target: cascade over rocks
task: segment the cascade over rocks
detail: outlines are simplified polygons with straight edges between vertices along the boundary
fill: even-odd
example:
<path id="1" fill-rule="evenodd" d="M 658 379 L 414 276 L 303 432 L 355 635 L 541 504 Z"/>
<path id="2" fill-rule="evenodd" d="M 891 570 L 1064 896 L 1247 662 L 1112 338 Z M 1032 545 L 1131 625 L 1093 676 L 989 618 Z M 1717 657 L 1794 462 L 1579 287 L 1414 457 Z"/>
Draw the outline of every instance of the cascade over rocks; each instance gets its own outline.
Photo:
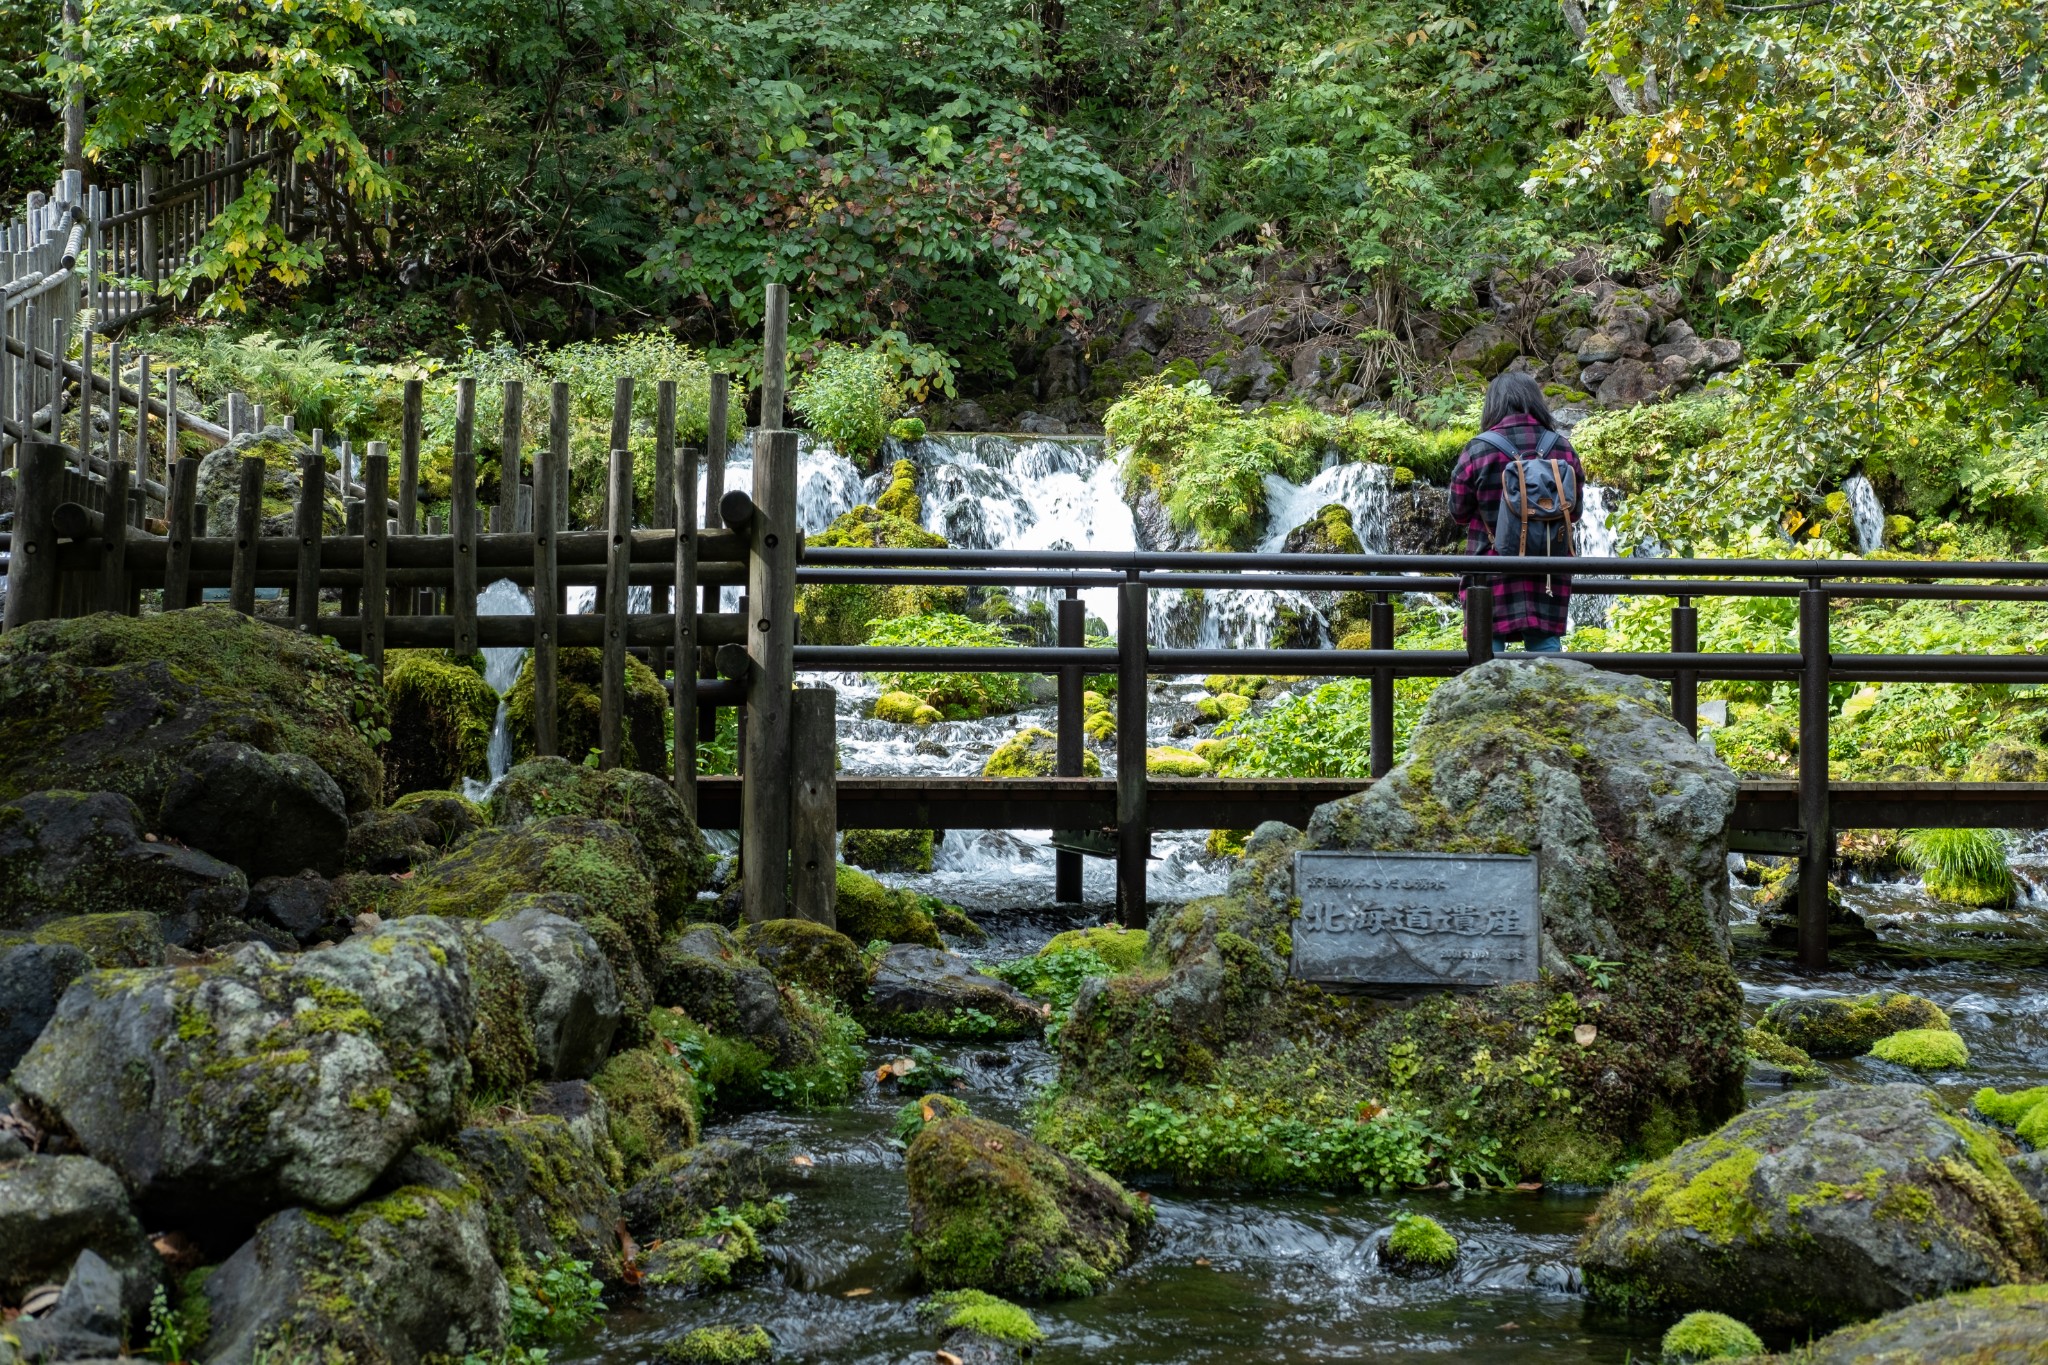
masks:
<path id="1" fill-rule="evenodd" d="M 144 911 L 160 920 L 162 939 L 181 945 L 194 943 L 243 912 L 249 885 L 242 870 L 202 852 L 146 837 L 144 819 L 135 802 L 119 793 L 60 791 L 35 792 L 0 806 L 0 928 L 29 928 L 54 918 L 120 911 Z"/>
<path id="2" fill-rule="evenodd" d="M 1359 1180 L 1357 1168 L 1321 1157 L 1309 1133 L 1345 1134 L 1365 1105 L 1419 1117 L 1450 1140 L 1437 1159 L 1455 1167 L 1471 1153 L 1515 1173 L 1561 1182 L 1600 1183 L 1630 1154 L 1657 1154 L 1737 1108 L 1744 1065 L 1740 990 L 1728 963 L 1725 823 L 1734 806 L 1738 779 L 1665 712 L 1660 687 L 1562 660 L 1500 660 L 1448 680 L 1433 696 L 1402 764 L 1369 790 L 1318 809 L 1305 836 L 1275 824 L 1256 830 L 1228 893 L 1156 917 L 1138 970 L 1085 983 L 1059 1040 L 1062 1080 L 1040 1119 L 1040 1135 L 1069 1151 L 1085 1141 L 1111 1171 L 1165 1169 L 1185 1177 L 1284 1183 Z M 1543 917 L 1541 980 L 1464 993 L 1389 999 L 1340 996 L 1288 979 L 1296 848 L 1537 852 Z M 1243 1143 L 1161 1154 L 1132 1133 L 1126 1115 L 1156 1103 L 1225 1125 L 1250 1125 Z M 1319 1084 L 1306 1096 L 1296 1078 L 1312 1064 Z M 1573 957 L 1601 959 L 1597 979 Z M 1303 1146 L 1267 1135 L 1301 1131 Z M 1393 1165 L 1382 1178 L 1419 1176 Z"/>
<path id="3" fill-rule="evenodd" d="M 162 832 L 242 868 L 250 879 L 291 875 L 307 868 L 330 877 L 342 871 L 341 854 L 350 829 L 341 788 L 315 762 L 300 754 L 269 754 L 242 742 L 199 745 L 183 757 L 165 792 L 160 823 Z"/>
<path id="4" fill-rule="evenodd" d="M 418 918 L 328 949 L 284 959 L 261 945 L 246 944 L 205 965 L 92 974 L 71 985 L 48 1027 L 15 1071 L 13 1083 L 34 1105 L 70 1131 L 87 1153 L 114 1169 L 151 1215 L 203 1225 L 250 1220 L 291 1202 L 335 1210 L 359 1198 L 414 1141 L 446 1129 L 465 1098 L 471 1074 L 465 1052 L 476 1019 L 464 939 L 452 925 Z"/>
<path id="5" fill-rule="evenodd" d="M 1594 1300 L 1623 1310 L 1664 1314 L 1711 1307 L 1757 1326 L 1792 1332 L 1822 1331 L 1959 1289 L 2039 1280 L 2048 1270 L 2048 1231 L 2041 1210 L 2012 1177 L 1989 1133 L 1957 1115 L 1932 1091 L 1912 1084 L 1848 1087 L 1776 1096 L 1637 1172 L 1605 1197 L 1581 1251 L 1582 1268 Z"/>

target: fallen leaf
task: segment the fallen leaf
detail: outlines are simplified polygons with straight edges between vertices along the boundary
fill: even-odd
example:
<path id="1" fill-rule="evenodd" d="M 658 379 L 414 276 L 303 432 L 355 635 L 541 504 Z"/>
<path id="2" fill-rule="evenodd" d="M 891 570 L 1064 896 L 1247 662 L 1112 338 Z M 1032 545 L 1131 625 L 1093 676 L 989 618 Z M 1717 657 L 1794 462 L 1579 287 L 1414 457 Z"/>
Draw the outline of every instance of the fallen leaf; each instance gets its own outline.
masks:
<path id="1" fill-rule="evenodd" d="M 947 1350 L 941 1349 L 936 1351 L 936 1365 L 964 1365 L 961 1357 Z"/>
<path id="2" fill-rule="evenodd" d="M 153 833 L 145 833 L 143 836 L 144 841 L 153 843 L 158 842 L 158 836 Z"/>
<path id="3" fill-rule="evenodd" d="M 935 1116 L 935 1111 L 933 1106 L 927 1103 L 921 1106 L 921 1114 L 923 1121 L 930 1122 L 934 1120 Z"/>
<path id="4" fill-rule="evenodd" d="M 644 1275 L 638 1264 L 639 1247 L 628 1230 L 622 1218 L 614 1225 L 621 1247 L 622 1270 L 621 1280 L 629 1288 L 638 1288 L 644 1283 Z"/>
<path id="5" fill-rule="evenodd" d="M 987 1150 L 998 1151 L 1004 1150 L 1004 1144 L 1001 1139 L 991 1138 L 985 1143 Z"/>
<path id="6" fill-rule="evenodd" d="M 853 1298 L 871 1295 L 873 1292 L 872 1288 L 866 1287 L 857 1287 L 844 1292 L 844 1297 Z"/>
<path id="7" fill-rule="evenodd" d="M 1575 1042 L 1582 1048 L 1591 1046 L 1598 1036 L 1598 1031 L 1595 1025 L 1588 1023 L 1583 1023 L 1574 1028 L 1573 1035 Z"/>
<path id="8" fill-rule="evenodd" d="M 1505 1331 L 1510 1331 L 1519 1330 L 1519 1323 L 1510 1322 L 1501 1326 L 1500 1330 Z"/>
<path id="9" fill-rule="evenodd" d="M 793 1165 L 804 1168 L 811 1168 L 814 1164 L 813 1159 L 807 1155 L 799 1154 L 793 1157 Z"/>
<path id="10" fill-rule="evenodd" d="M 1542 1181 L 1526 1181 L 1518 1183 L 1515 1187 L 1518 1191 L 1529 1192 L 1540 1191 L 1545 1187 Z"/>
<path id="11" fill-rule="evenodd" d="M 1384 1108 L 1376 1103 L 1370 1102 L 1364 1102 L 1359 1105 L 1358 1114 L 1360 1121 L 1372 1121 L 1384 1112 Z"/>
<path id="12" fill-rule="evenodd" d="M 1195 1259 L 1194 1264 L 1200 1266 L 1207 1266 L 1211 1264 L 1210 1258 L 1204 1257 L 1199 1257 Z"/>

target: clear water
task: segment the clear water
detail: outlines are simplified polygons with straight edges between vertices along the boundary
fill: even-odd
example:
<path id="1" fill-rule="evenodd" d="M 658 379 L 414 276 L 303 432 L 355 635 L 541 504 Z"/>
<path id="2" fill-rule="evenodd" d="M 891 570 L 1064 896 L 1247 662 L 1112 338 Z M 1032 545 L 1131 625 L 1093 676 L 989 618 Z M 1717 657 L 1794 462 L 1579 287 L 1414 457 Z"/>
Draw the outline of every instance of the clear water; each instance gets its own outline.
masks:
<path id="1" fill-rule="evenodd" d="M 1850 475 L 1843 486 L 1856 532 L 1860 553 L 1867 555 L 1883 549 L 1883 542 L 1885 511 L 1870 480 L 1862 473 Z"/>

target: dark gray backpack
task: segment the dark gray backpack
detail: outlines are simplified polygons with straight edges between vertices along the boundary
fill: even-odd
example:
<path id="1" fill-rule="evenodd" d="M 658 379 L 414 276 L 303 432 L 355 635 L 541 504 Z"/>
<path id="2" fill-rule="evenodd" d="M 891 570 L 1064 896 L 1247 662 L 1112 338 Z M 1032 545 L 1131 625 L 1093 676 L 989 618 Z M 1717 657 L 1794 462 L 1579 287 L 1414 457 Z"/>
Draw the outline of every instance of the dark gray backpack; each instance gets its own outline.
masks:
<path id="1" fill-rule="evenodd" d="M 1572 522 L 1581 497 L 1574 467 L 1550 455 L 1563 438 L 1555 431 L 1544 432 L 1533 455 L 1523 452 L 1507 437 L 1489 429 L 1477 437 L 1511 457 L 1502 470 L 1502 492 L 1492 536 L 1495 553 L 1516 556 L 1574 556 Z"/>

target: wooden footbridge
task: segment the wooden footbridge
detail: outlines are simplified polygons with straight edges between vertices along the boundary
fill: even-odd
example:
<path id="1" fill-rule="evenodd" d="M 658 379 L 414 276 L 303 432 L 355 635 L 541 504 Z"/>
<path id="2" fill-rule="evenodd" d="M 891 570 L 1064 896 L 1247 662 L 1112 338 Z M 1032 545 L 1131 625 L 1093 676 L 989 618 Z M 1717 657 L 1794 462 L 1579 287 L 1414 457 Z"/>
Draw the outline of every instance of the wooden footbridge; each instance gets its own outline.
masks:
<path id="1" fill-rule="evenodd" d="M 419 504 L 422 388 L 407 386 L 395 472 L 385 441 L 330 474 L 315 432 L 291 534 L 263 531 L 264 462 L 242 459 L 232 535 L 202 536 L 196 461 L 169 443 L 152 477 L 151 444 L 184 425 L 174 399 L 126 386 L 119 369 L 65 361 L 46 322 L 16 328 L 8 339 L 42 401 L 15 407 L 0 432 L 0 463 L 13 471 L 15 510 L 7 551 L 5 627 L 99 611 L 178 610 L 218 587 L 236 610 L 254 613 L 261 588 L 284 589 L 288 627 L 329 637 L 380 666 L 387 648 L 521 646 L 533 650 L 536 751 L 556 753 L 554 696 L 560 647 L 596 646 L 604 658 L 600 762 L 631 762 L 624 707 L 627 658 L 637 654 L 669 682 L 676 734 L 669 777 L 705 827 L 740 830 L 746 914 L 760 920 L 794 913 L 830 922 L 839 827 L 1065 829 L 1115 860 L 1122 919 L 1144 923 L 1150 831 L 1303 823 L 1315 806 L 1368 784 L 1342 779 L 1155 779 L 1146 774 L 1148 678 L 1196 674 L 1369 676 L 1372 774 L 1393 766 L 1395 680 L 1454 674 L 1491 658 L 1491 593 L 1465 599 L 1468 650 L 1400 649 L 1393 604 L 1396 594 L 1456 595 L 1463 575 L 1554 570 L 1554 562 L 1472 557 L 804 549 L 796 517 L 797 434 L 782 428 L 787 295 L 770 285 L 752 494 L 723 491 L 722 450 L 704 453 L 676 440 L 676 386 L 657 385 L 654 498 L 636 522 L 631 380 L 619 381 L 603 526 L 571 530 L 567 516 L 568 388 L 554 385 L 548 435 L 527 448 L 518 393 L 507 393 L 500 502 L 480 508 L 475 456 L 475 380 L 459 379 L 448 519 L 432 525 Z M 1745 782 L 1734 821 L 1736 846 L 1800 855 L 1800 961 L 1826 965 L 1826 882 L 1837 828 L 2048 825 L 2048 784 L 1831 783 L 1826 770 L 1832 682 L 2044 683 L 2044 655 L 1863 655 L 1832 652 L 1828 613 L 1835 600 L 2048 601 L 2048 563 L 1579 559 L 1575 586 L 1582 592 L 1673 597 L 1668 652 L 1566 654 L 1596 667 L 1668 680 L 1674 716 L 1696 729 L 1699 682 L 1732 679 L 1794 682 L 1802 695 L 1798 781 Z M 801 674 L 900 670 L 1054 674 L 1058 681 L 1057 773 L 1045 779 L 839 777 L 834 771 L 833 693 L 797 684 Z M 795 593 L 805 583 L 923 584 L 1058 592 L 1056 645 L 978 650 L 799 645 Z M 1151 593 L 1201 588 L 1368 593 L 1371 648 L 1356 650 L 1206 650 L 1151 647 L 1146 638 Z M 1792 596 L 1800 614 L 1797 652 L 1725 653 L 1698 649 L 1698 597 Z M 1082 680 L 1115 674 L 1116 777 L 1083 778 Z M 699 777 L 697 746 L 720 705 L 741 707 L 741 778 Z M 1115 646 L 1086 647 L 1080 590 L 1116 590 Z M 530 614 L 478 616 L 478 587 L 503 576 L 530 590 Z M 1056 875 L 1061 898 L 1080 899 L 1080 852 L 1061 851 Z M 346 498 L 349 533 L 324 533 L 324 498 Z M 714 376 L 709 431 L 725 429 L 726 385 Z M 567 612 L 567 587 L 597 588 L 594 611 Z M 739 612 L 716 611 L 718 588 L 744 587 Z M 648 609 L 630 609 L 629 587 L 650 586 Z M 228 438 L 243 419 L 230 402 Z"/>

